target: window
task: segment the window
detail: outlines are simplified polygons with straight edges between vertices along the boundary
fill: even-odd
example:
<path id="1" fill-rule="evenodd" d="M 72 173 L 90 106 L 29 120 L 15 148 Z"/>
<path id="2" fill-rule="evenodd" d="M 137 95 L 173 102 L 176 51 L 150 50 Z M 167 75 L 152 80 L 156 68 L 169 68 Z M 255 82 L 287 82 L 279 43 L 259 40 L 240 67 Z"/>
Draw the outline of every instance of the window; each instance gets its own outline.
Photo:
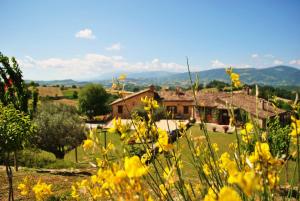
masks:
<path id="1" fill-rule="evenodd" d="M 118 107 L 118 113 L 121 114 L 123 113 L 123 107 L 124 106 L 120 105 Z"/>
<path id="2" fill-rule="evenodd" d="M 188 114 L 189 112 L 189 107 L 188 106 L 184 106 L 183 110 L 184 108 L 184 114 Z"/>
<path id="3" fill-rule="evenodd" d="M 167 111 L 172 113 L 173 114 L 177 114 L 177 107 L 175 106 L 167 106 Z"/>

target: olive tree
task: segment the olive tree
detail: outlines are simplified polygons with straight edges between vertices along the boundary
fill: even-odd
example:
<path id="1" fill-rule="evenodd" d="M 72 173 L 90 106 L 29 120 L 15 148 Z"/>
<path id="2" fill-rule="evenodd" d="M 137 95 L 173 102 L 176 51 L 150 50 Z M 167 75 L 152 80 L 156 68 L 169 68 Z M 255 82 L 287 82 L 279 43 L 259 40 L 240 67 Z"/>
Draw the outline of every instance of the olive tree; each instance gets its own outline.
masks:
<path id="1" fill-rule="evenodd" d="M 33 120 L 35 122 L 37 129 L 36 135 L 33 137 L 32 142 L 39 148 L 46 151 L 53 153 L 56 157 L 56 158 L 63 159 L 66 153 L 80 145 L 85 138 L 84 127 L 83 123 L 81 120 L 75 107 L 61 104 L 48 103 L 43 104 L 38 110 Z"/>
<path id="2" fill-rule="evenodd" d="M 27 140 L 33 132 L 34 128 L 30 121 L 30 117 L 24 113 L 18 110 L 12 105 L 4 106 L 0 103 L 0 154 L 4 161 L 6 167 L 6 171 L 9 183 L 9 200 L 14 200 L 13 194 L 12 171 L 9 163 L 11 154 L 16 151 L 22 149 Z"/>

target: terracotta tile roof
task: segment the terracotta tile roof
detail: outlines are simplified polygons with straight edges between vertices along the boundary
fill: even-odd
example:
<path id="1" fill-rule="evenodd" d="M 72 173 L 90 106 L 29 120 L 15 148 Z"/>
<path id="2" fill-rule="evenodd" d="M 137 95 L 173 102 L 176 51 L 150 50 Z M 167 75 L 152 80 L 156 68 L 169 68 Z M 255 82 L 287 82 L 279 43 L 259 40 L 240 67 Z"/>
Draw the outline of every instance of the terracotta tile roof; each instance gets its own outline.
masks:
<path id="1" fill-rule="evenodd" d="M 186 93 L 182 92 L 170 91 L 163 90 L 159 92 L 158 93 L 160 97 L 161 99 L 162 97 L 162 101 L 186 101 L 193 102 L 193 97 Z"/>
<path id="2" fill-rule="evenodd" d="M 256 115 L 256 112 L 258 112 L 258 117 L 263 119 L 274 116 L 277 114 L 285 113 L 287 111 L 274 107 L 271 103 L 266 100 L 258 98 L 258 104 L 256 104 L 256 97 L 248 95 L 244 93 L 233 93 L 233 96 L 231 96 L 231 93 L 221 92 L 206 92 L 200 91 L 196 93 L 196 97 L 198 104 L 202 107 L 214 107 L 220 109 L 227 109 L 228 106 L 225 104 L 231 104 L 235 107 L 240 108 L 253 115 Z M 191 105 L 195 105 L 194 97 L 192 91 L 187 91 L 183 92 L 179 91 L 171 91 L 163 90 L 157 93 L 162 101 L 170 101 L 187 102 L 191 102 Z M 149 88 L 139 92 L 129 95 L 123 98 L 125 100 L 149 91 L 153 91 L 153 89 Z M 110 104 L 111 105 L 121 102 L 122 101 L 121 97 Z"/>
<path id="3" fill-rule="evenodd" d="M 256 102 L 256 97 L 245 94 L 240 93 L 238 94 L 234 94 L 231 98 L 231 96 L 224 97 L 220 97 L 219 100 L 225 104 L 231 104 L 236 107 L 240 108 L 253 115 L 258 115 L 259 118 L 264 119 L 275 116 L 278 114 L 281 114 L 286 112 L 285 110 L 278 108 L 272 105 L 269 101 L 259 98 L 258 98 Z"/>
<path id="4" fill-rule="evenodd" d="M 198 104 L 203 107 L 216 107 L 221 109 L 225 109 L 224 104 L 219 104 L 221 103 L 216 100 L 219 98 L 229 96 L 229 94 L 224 92 L 204 92 L 200 91 L 198 92 L 197 92 L 196 96 Z"/>
<path id="5" fill-rule="evenodd" d="M 144 93 L 149 91 L 153 91 L 153 89 L 149 88 L 142 90 L 138 92 L 128 95 L 122 98 L 117 99 L 111 103 L 109 104 L 112 105 L 113 105 L 122 101 L 125 100 L 129 99 L 136 96 Z"/>

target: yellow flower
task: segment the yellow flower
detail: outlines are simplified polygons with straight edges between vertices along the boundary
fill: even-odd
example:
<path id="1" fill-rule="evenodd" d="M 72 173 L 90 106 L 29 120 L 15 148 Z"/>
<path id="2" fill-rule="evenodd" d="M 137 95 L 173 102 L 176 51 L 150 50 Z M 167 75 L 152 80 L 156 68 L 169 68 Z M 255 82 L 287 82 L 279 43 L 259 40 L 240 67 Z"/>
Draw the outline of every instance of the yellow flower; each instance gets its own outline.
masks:
<path id="1" fill-rule="evenodd" d="M 30 188 L 29 190 L 29 186 L 28 181 L 29 181 L 27 176 L 23 179 L 23 183 L 21 183 L 18 185 L 18 189 L 22 192 L 20 194 L 24 196 L 28 195 Z"/>
<path id="2" fill-rule="evenodd" d="M 103 147 L 102 148 L 103 154 L 105 155 L 108 154 L 112 149 L 112 151 L 115 150 L 115 145 L 111 142 L 109 142 L 106 147 L 107 148 Z"/>
<path id="3" fill-rule="evenodd" d="M 214 143 L 213 142 L 212 146 L 215 152 L 218 152 L 219 150 L 218 144 Z"/>
<path id="4" fill-rule="evenodd" d="M 161 193 L 162 198 L 163 197 L 166 196 L 167 192 L 167 191 L 164 184 L 160 184 L 159 186 Z"/>
<path id="5" fill-rule="evenodd" d="M 148 168 L 144 166 L 138 156 L 134 156 L 130 158 L 126 157 L 125 160 L 124 167 L 125 165 L 125 171 L 127 175 L 129 178 L 136 177 L 140 177 L 146 174 L 148 169 Z"/>
<path id="6" fill-rule="evenodd" d="M 255 148 L 254 152 L 250 155 L 249 159 L 251 163 L 254 163 L 260 160 L 262 160 L 262 162 L 266 162 L 266 163 L 271 161 L 272 159 L 272 155 L 271 155 L 268 143 L 264 143 L 256 142 L 255 147 Z"/>
<path id="7" fill-rule="evenodd" d="M 219 194 L 219 198 L 218 201 L 242 201 L 239 195 L 233 188 L 226 186 L 225 186 L 220 190 Z"/>
<path id="8" fill-rule="evenodd" d="M 86 140 L 84 140 L 83 147 L 83 148 L 85 151 L 92 148 L 94 146 L 94 142 L 92 140 L 88 139 Z"/>
<path id="9" fill-rule="evenodd" d="M 261 188 L 261 186 L 259 184 L 259 179 L 258 175 L 256 175 L 254 171 L 249 171 L 247 172 L 235 172 L 235 173 L 230 175 L 228 179 L 228 183 L 231 184 L 236 184 L 243 190 L 246 195 L 251 196 L 252 193 L 256 190 L 260 190 Z"/>
<path id="10" fill-rule="evenodd" d="M 262 134 L 262 141 L 266 142 L 267 140 L 267 134 L 268 133 L 264 132 Z"/>
<path id="11" fill-rule="evenodd" d="M 209 188 L 208 192 L 205 196 L 204 201 L 217 201 L 217 196 L 215 192 L 214 192 L 212 188 Z"/>
<path id="12" fill-rule="evenodd" d="M 173 185 L 175 182 L 175 180 L 174 176 L 175 178 L 174 172 L 172 167 L 170 171 L 169 167 L 166 166 L 164 169 L 163 176 L 167 183 Z"/>
<path id="13" fill-rule="evenodd" d="M 241 85 L 241 83 L 239 79 L 240 77 L 240 75 L 236 73 L 233 73 L 233 70 L 231 66 L 229 69 L 226 69 L 226 73 L 230 76 L 231 81 L 234 87 L 240 87 Z"/>
<path id="14" fill-rule="evenodd" d="M 150 110 L 157 109 L 159 107 L 158 102 L 151 97 L 152 98 L 148 98 L 147 96 L 143 98 L 142 96 L 141 101 L 142 101 L 144 105 L 144 109 L 147 111 L 152 111 Z"/>
<path id="15" fill-rule="evenodd" d="M 240 88 L 241 84 L 240 80 L 235 81 L 233 83 L 234 87 L 238 88 L 239 86 Z"/>
<path id="16" fill-rule="evenodd" d="M 211 173 L 211 171 L 208 165 L 206 164 L 204 164 L 203 166 L 203 170 L 205 174 L 205 175 L 209 176 Z"/>
<path id="17" fill-rule="evenodd" d="M 159 152 L 165 151 L 169 151 L 173 148 L 172 144 L 169 144 L 169 138 L 167 132 L 158 128 L 158 131 L 159 135 L 158 140 L 156 144 L 159 148 Z"/>
<path id="18" fill-rule="evenodd" d="M 79 196 L 76 186 L 72 185 L 71 189 L 72 187 L 71 196 L 71 197 L 77 199 L 79 198 Z"/>
<path id="19" fill-rule="evenodd" d="M 226 171 L 231 175 L 237 172 L 237 166 L 235 162 L 236 161 L 231 160 L 230 157 L 229 153 L 225 152 L 221 155 L 221 156 L 219 160 L 219 164 L 220 168 L 222 168 Z"/>
<path id="20" fill-rule="evenodd" d="M 123 139 L 127 136 L 127 132 L 128 132 L 130 128 L 130 124 L 129 123 L 125 124 L 122 124 L 121 118 L 114 118 L 113 121 L 113 126 L 110 128 L 109 128 L 108 132 L 111 133 L 116 133 L 116 132 L 120 134 L 121 134 L 121 139 Z"/>
<path id="21" fill-rule="evenodd" d="M 239 75 L 235 73 L 231 73 L 230 77 L 233 82 L 238 81 L 240 76 Z"/>
<path id="22" fill-rule="evenodd" d="M 297 138 L 300 134 L 300 119 L 299 121 L 296 117 L 292 116 L 291 115 L 291 119 L 292 123 L 291 124 L 292 130 L 290 134 L 290 136 L 292 137 L 292 141 L 295 145 L 297 142 Z"/>
<path id="23" fill-rule="evenodd" d="M 126 79 L 126 75 L 125 74 L 121 74 L 118 79 L 121 81 L 124 81 Z"/>
<path id="24" fill-rule="evenodd" d="M 126 172 L 123 170 L 118 170 L 114 178 L 113 177 L 113 182 L 116 184 L 118 184 L 122 182 L 122 179 L 126 178 L 127 176 Z"/>
<path id="25" fill-rule="evenodd" d="M 252 138 L 253 138 L 252 136 L 253 128 L 253 124 L 249 123 L 246 123 L 245 128 L 240 131 L 241 137 L 242 135 L 242 140 L 247 143 L 249 143 Z"/>
<path id="26" fill-rule="evenodd" d="M 51 183 L 50 185 L 48 185 L 40 180 L 39 180 L 37 184 L 35 186 L 34 185 L 32 189 L 35 194 L 36 199 L 37 201 L 41 201 L 43 200 L 52 194 L 51 187 L 52 187 Z"/>
<path id="27" fill-rule="evenodd" d="M 279 177 L 277 173 L 275 172 L 269 172 L 268 175 L 268 182 L 271 188 L 274 188 L 279 182 Z"/>
<path id="28" fill-rule="evenodd" d="M 146 153 L 142 155 L 141 160 L 142 163 L 145 164 L 147 163 L 145 162 L 147 162 L 151 159 L 152 155 L 152 153 L 147 149 Z"/>

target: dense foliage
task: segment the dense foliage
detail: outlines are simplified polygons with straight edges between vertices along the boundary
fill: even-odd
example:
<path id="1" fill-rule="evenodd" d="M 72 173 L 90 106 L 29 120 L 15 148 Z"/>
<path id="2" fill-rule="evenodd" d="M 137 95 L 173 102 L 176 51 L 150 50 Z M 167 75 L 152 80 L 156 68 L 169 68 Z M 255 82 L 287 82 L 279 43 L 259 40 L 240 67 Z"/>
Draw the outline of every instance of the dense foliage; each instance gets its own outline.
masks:
<path id="1" fill-rule="evenodd" d="M 285 158 L 289 157 L 289 152 L 290 138 L 289 134 L 291 131 L 290 125 L 282 126 L 278 117 L 275 117 L 277 118 L 271 120 L 268 122 L 267 139 L 269 143 L 270 147 L 270 152 L 271 150 L 272 155 L 277 156 L 281 158 Z"/>
<path id="2" fill-rule="evenodd" d="M 6 167 L 6 171 L 9 185 L 9 193 L 8 200 L 14 200 L 13 189 L 13 181 L 12 170 L 9 161 L 10 161 L 12 152 L 16 152 L 18 150 L 22 149 L 24 145 L 30 136 L 33 132 L 33 127 L 30 121 L 30 117 L 23 112 L 16 109 L 12 104 L 6 106 L 0 105 L 0 159 L 2 158 Z"/>
<path id="3" fill-rule="evenodd" d="M 219 90 L 223 90 L 225 86 L 226 87 L 230 86 L 229 84 L 221 81 L 215 80 L 214 80 L 210 82 L 206 85 L 206 88 L 217 88 Z"/>
<path id="4" fill-rule="evenodd" d="M 15 58 L 13 56 L 10 60 L 9 58 L 5 56 L 0 52 L 0 100 L 4 105 L 13 104 L 16 109 L 26 112 L 28 112 L 28 105 L 29 93 L 25 84 L 22 77 L 22 73 L 17 62 Z"/>
<path id="5" fill-rule="evenodd" d="M 81 121 L 79 116 L 75 107 L 59 104 L 44 103 L 39 109 L 34 119 L 34 123 L 36 124 L 37 128 L 37 133 L 32 139 L 32 143 L 36 145 L 40 149 L 53 153 L 57 158 L 64 158 L 64 155 L 69 151 L 73 149 L 80 144 L 85 138 L 83 122 Z"/>
<path id="6" fill-rule="evenodd" d="M 109 95 L 103 87 L 99 84 L 89 84 L 85 86 L 84 86 L 79 93 L 79 110 L 90 118 L 97 115 L 102 115 L 107 113 L 109 109 L 107 102 L 109 97 Z"/>
<path id="7" fill-rule="evenodd" d="M 12 105 L 4 106 L 0 104 L 0 153 L 3 154 L 5 153 L 8 154 L 14 151 L 22 149 L 23 146 L 26 141 L 30 135 L 31 134 L 32 134 L 34 130 L 32 125 L 31 124 L 29 116 L 20 111 L 15 109 Z"/>

